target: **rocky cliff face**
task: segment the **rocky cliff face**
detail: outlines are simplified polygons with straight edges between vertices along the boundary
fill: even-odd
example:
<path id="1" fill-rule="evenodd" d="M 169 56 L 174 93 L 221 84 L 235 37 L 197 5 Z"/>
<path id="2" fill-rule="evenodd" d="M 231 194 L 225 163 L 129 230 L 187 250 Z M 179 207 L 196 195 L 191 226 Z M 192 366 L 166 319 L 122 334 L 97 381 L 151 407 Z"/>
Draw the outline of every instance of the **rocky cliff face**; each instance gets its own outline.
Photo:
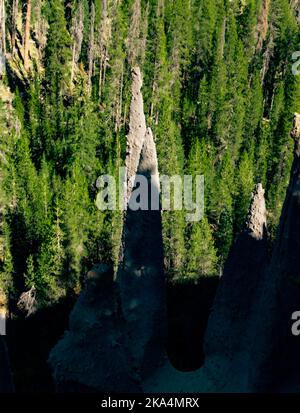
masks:
<path id="1" fill-rule="evenodd" d="M 300 269 L 299 256 L 300 240 L 299 236 L 300 230 L 300 210 L 299 206 L 300 174 L 300 114 L 295 114 L 294 126 L 291 135 L 295 142 L 294 157 L 289 185 L 281 216 L 277 239 L 269 268 L 265 274 L 260 294 L 257 298 L 256 327 L 256 339 L 253 344 L 252 352 L 258 356 L 252 358 L 249 381 L 252 391 L 262 391 L 272 389 L 288 391 L 299 390 L 300 386 L 299 367 L 300 360 L 299 351 L 299 338 L 292 335 L 291 328 L 292 322 L 291 317 L 293 312 L 300 309 Z"/>
<path id="2" fill-rule="evenodd" d="M 69 329 L 51 352 L 49 360 L 53 370 L 53 375 L 58 392 L 68 392 L 117 391 L 121 392 L 134 391 L 139 392 L 138 378 L 132 368 L 131 357 L 119 300 L 119 293 L 113 279 L 112 269 L 106 266 L 101 265 L 95 267 L 87 276 L 85 289 L 79 298 L 70 316 Z"/>
<path id="3" fill-rule="evenodd" d="M 255 332 L 249 328 L 257 293 L 262 275 L 266 267 L 267 261 L 266 216 L 266 209 L 263 189 L 261 184 L 257 184 L 253 193 L 251 204 L 244 229 L 236 239 L 224 268 L 224 274 L 221 279 L 211 314 L 209 319 L 206 333 L 204 350 L 206 355 L 205 366 L 214 380 L 219 391 L 225 390 L 234 391 L 236 385 L 235 378 L 241 380 L 240 372 L 244 372 L 244 384 L 246 389 L 246 371 L 249 361 L 251 345 Z M 230 371 L 239 372 L 239 377 L 235 377 Z"/>
<path id="4" fill-rule="evenodd" d="M 204 368 L 208 376 L 214 381 L 214 391 L 248 391 L 253 392 L 276 391 L 292 391 L 300 389 L 299 364 L 299 339 L 291 334 L 291 317 L 293 312 L 300 308 L 300 297 L 299 280 L 300 268 L 298 259 L 300 223 L 299 215 L 300 163 L 300 116 L 296 114 L 293 128 L 291 135 L 295 141 L 294 160 L 292 168 L 290 182 L 282 212 L 278 234 L 270 263 L 266 266 L 267 262 L 265 231 L 266 227 L 266 213 L 262 187 L 258 185 L 254 193 L 245 229 L 235 242 L 225 267 L 224 276 L 221 281 L 207 329 L 205 349 L 206 359 Z"/>
<path id="5" fill-rule="evenodd" d="M 300 392 L 300 376 L 299 372 L 300 358 L 299 350 L 300 338 L 292 335 L 291 329 L 293 312 L 300 310 L 300 266 L 299 262 L 300 202 L 300 115 L 295 114 L 294 126 L 291 135 L 295 141 L 294 160 L 292 168 L 290 182 L 282 212 L 277 239 L 270 263 L 267 258 L 266 227 L 266 211 L 263 188 L 260 184 L 256 186 L 244 229 L 235 241 L 225 266 L 208 324 L 205 339 L 205 364 L 197 373 L 178 373 L 167 360 L 144 384 L 145 391 L 190 392 Z"/>
<path id="6" fill-rule="evenodd" d="M 134 184 L 134 177 L 137 171 L 140 159 L 141 151 L 143 146 L 146 133 L 146 122 L 144 112 L 144 108 L 143 97 L 141 92 L 142 84 L 142 75 L 139 67 L 132 68 L 132 85 L 131 89 L 132 97 L 130 111 L 129 132 L 127 136 L 127 151 L 125 163 L 126 164 L 127 180 L 127 190 L 126 201 L 128 203 Z"/>
<path id="7" fill-rule="evenodd" d="M 263 186 L 258 183 L 253 192 L 252 199 L 247 218 L 242 232 L 236 239 L 224 268 L 224 273 L 220 282 L 208 322 L 204 343 L 205 361 L 204 365 L 199 371 L 191 373 L 180 373 L 173 368 L 167 360 L 145 383 L 143 388 L 147 391 L 159 392 L 161 388 L 168 392 L 245 392 L 250 391 L 249 380 L 249 373 L 252 360 L 253 341 L 256 340 L 256 331 L 257 313 L 255 309 L 257 298 L 260 294 L 262 281 L 267 262 L 266 209 Z"/>
<path id="8" fill-rule="evenodd" d="M 163 353 L 166 332 L 161 213 L 159 209 L 153 211 L 128 209 L 124 222 L 123 239 L 123 257 L 115 281 L 111 269 L 104 266 L 96 266 L 88 275 L 85 289 L 78 300 L 70 317 L 70 328 L 52 351 L 49 358 L 58 391 L 130 391 L 137 392 L 141 390 L 141 383 L 159 364 Z M 132 98 L 126 162 L 128 185 L 126 200 L 127 204 L 137 184 L 135 177 L 137 173 L 145 178 L 149 188 L 148 202 L 159 197 L 159 183 L 158 168 L 155 144 L 151 130 L 146 128 L 142 96 L 140 90 L 142 83 L 139 67 L 133 70 Z"/>
<path id="9" fill-rule="evenodd" d="M 290 182 L 281 216 L 277 238 L 270 263 L 267 267 L 267 261 L 265 237 L 266 215 L 262 189 L 259 185 L 255 191 L 245 231 L 238 237 L 228 259 L 207 328 L 205 351 L 206 355 L 205 368 L 209 377 L 213 379 L 215 391 L 244 391 L 253 392 L 276 391 L 299 391 L 300 385 L 299 366 L 300 362 L 299 349 L 299 338 L 292 335 L 291 329 L 293 312 L 300 309 L 300 266 L 298 257 L 300 225 L 299 205 L 300 193 L 300 116 L 296 114 L 293 128 L 291 135 L 295 141 L 294 160 L 292 168 Z"/>
<path id="10" fill-rule="evenodd" d="M 162 237 L 161 214 L 160 210 L 139 210 L 135 211 L 128 209 L 124 227 L 124 242 L 123 261 L 120 266 L 117 278 L 121 296 L 122 309 L 126 324 L 126 332 L 131 344 L 134 365 L 143 377 L 159 362 L 164 347 L 166 331 L 165 314 L 165 297 L 163 263 L 163 250 Z M 138 174 L 146 178 L 148 183 L 148 201 L 150 206 L 151 200 L 159 198 L 159 183 L 156 152 L 152 132 L 148 129 L 145 136 L 138 169 Z"/>
<path id="11" fill-rule="evenodd" d="M 292 0 L 291 3 L 291 5 L 295 12 L 297 19 L 298 22 L 300 22 L 300 1 L 298 0 Z"/>
<path id="12" fill-rule="evenodd" d="M 291 314 L 300 309 L 300 265 L 298 260 L 300 224 L 300 116 L 296 114 L 294 126 L 291 135 L 295 141 L 295 150 L 290 182 L 282 213 L 277 240 L 270 263 L 267 254 L 267 226 L 264 190 L 261 184 L 256 185 L 243 231 L 235 241 L 225 266 L 208 323 L 205 339 L 205 364 L 199 371 L 192 373 L 180 373 L 171 366 L 165 354 L 165 294 L 164 290 L 162 233 L 160 211 L 127 210 L 124 225 L 124 255 L 115 281 L 111 269 L 104 266 L 97 266 L 87 276 L 86 287 L 79 299 L 70 317 L 70 329 L 51 352 L 50 359 L 58 389 L 63 390 L 99 391 L 216 392 L 300 391 L 299 362 L 299 339 L 291 334 Z M 152 179 L 152 190 L 148 192 L 149 201 L 160 192 L 155 143 L 150 129 L 141 128 L 145 131 L 144 137 L 132 119 L 128 155 L 133 154 L 134 160 L 127 159 L 128 176 L 142 175 L 148 183 Z M 136 97 L 133 94 L 132 115 L 143 120 L 142 113 L 137 114 Z M 138 186 L 136 179 L 128 195 L 130 200 Z M 138 71 L 133 71 L 133 82 L 141 83 L 136 77 Z M 137 171 L 134 166 L 138 158 Z"/>

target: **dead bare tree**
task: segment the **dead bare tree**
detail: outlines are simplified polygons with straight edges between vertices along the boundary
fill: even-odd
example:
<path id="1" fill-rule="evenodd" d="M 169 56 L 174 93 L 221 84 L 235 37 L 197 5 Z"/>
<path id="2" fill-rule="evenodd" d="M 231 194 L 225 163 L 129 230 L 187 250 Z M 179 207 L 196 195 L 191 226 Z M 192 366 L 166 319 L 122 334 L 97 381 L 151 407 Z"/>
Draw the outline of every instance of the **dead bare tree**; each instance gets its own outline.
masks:
<path id="1" fill-rule="evenodd" d="M 71 82 L 72 84 L 74 78 L 75 68 L 78 62 L 80 55 L 82 46 L 83 36 L 83 32 L 84 22 L 83 24 L 84 16 L 84 12 L 82 2 L 80 2 L 77 10 L 76 13 L 73 18 L 73 23 L 71 32 L 73 37 L 72 60 L 71 78 Z"/>
<path id="2" fill-rule="evenodd" d="M 18 7 L 18 0 L 13 0 L 12 13 L 12 28 L 11 39 L 12 51 L 12 55 L 16 54 L 15 53 L 16 34 L 17 29 L 17 25 Z"/>
<path id="3" fill-rule="evenodd" d="M 220 51 L 222 58 L 224 55 L 225 40 L 226 34 L 226 23 L 227 25 L 226 16 L 223 21 L 222 29 L 221 34 L 221 47 Z"/>
<path id="4" fill-rule="evenodd" d="M 154 105 L 157 89 L 157 75 L 159 64 L 158 60 L 156 57 L 155 62 L 154 76 L 152 84 L 152 94 L 150 110 L 150 118 L 154 118 L 154 109 L 155 103 Z M 157 19 L 161 18 L 164 14 L 164 1 L 162 0 L 158 0 L 156 11 L 156 15 Z M 158 124 L 158 112 L 156 112 L 155 117 L 155 124 Z"/>
<path id="5" fill-rule="evenodd" d="M 99 44 L 100 65 L 99 72 L 99 98 L 101 98 L 103 88 L 105 84 L 106 74 L 107 65 L 109 60 L 108 51 L 109 43 L 111 36 L 111 19 L 109 18 L 108 7 L 108 0 L 102 0 L 102 9 L 101 22 L 100 26 L 98 30 Z"/>
<path id="6" fill-rule="evenodd" d="M 24 69 L 27 71 L 29 68 L 29 45 L 30 37 L 31 17 L 31 12 L 32 0 L 28 0 L 27 3 L 26 19 L 25 26 L 24 45 Z"/>
<path id="7" fill-rule="evenodd" d="M 26 317 L 30 316 L 30 315 L 35 313 L 37 309 L 36 291 L 35 287 L 31 287 L 28 291 L 22 293 L 18 301 L 17 305 L 18 309 L 26 314 Z"/>
<path id="8" fill-rule="evenodd" d="M 42 52 L 46 45 L 48 24 L 46 20 L 42 15 L 42 9 L 43 1 L 45 0 L 35 0 L 34 2 L 34 6 L 33 11 L 35 18 L 34 26 L 33 28 L 37 42 L 38 49 L 40 60 L 42 57 Z"/>
<path id="9" fill-rule="evenodd" d="M 122 123 L 123 95 L 124 72 L 124 63 L 122 60 L 122 67 L 121 74 L 119 80 L 118 88 L 119 90 L 118 101 L 116 105 L 115 116 L 115 132 L 117 132 L 121 129 Z"/>
<path id="10" fill-rule="evenodd" d="M 256 30 L 256 36 L 257 40 L 256 51 L 258 53 L 261 51 L 268 32 L 269 14 L 270 4 L 270 0 L 263 0 L 262 6 L 261 7 L 261 11 L 258 17 L 258 20 Z"/>
<path id="11" fill-rule="evenodd" d="M 128 38 L 127 42 L 128 48 L 128 58 L 129 64 L 133 67 L 137 63 L 136 61 L 140 54 L 141 50 L 140 28 L 141 24 L 141 4 L 140 0 L 135 0 L 133 5 L 132 12 L 128 34 Z"/>
<path id="12" fill-rule="evenodd" d="M 300 0 L 290 0 L 290 7 L 295 11 L 296 17 L 298 22 L 300 23 Z"/>
<path id="13" fill-rule="evenodd" d="M 140 51 L 140 56 L 141 64 L 143 64 L 145 59 L 146 46 L 147 40 L 148 29 L 149 19 L 148 21 L 149 15 L 149 0 L 146 7 L 145 13 L 142 19 L 141 24 L 141 32 Z"/>
<path id="14" fill-rule="evenodd" d="M 268 40 L 265 51 L 263 55 L 263 66 L 261 72 L 261 85 L 265 84 L 264 83 L 265 77 L 269 69 L 270 62 L 274 52 L 274 35 L 271 31 L 270 33 L 269 40 Z"/>
<path id="15" fill-rule="evenodd" d="M 95 46 L 94 41 L 95 21 L 95 6 L 93 2 L 91 6 L 90 28 L 89 46 L 88 55 L 88 61 L 89 65 L 88 70 L 88 92 L 90 95 L 91 91 L 91 81 L 93 73 L 94 60 L 94 56 Z"/>
<path id="16" fill-rule="evenodd" d="M 5 4 L 5 0 L 0 0 L 0 44 L 2 55 L 5 55 L 6 51 L 6 31 L 5 27 L 6 23 Z"/>

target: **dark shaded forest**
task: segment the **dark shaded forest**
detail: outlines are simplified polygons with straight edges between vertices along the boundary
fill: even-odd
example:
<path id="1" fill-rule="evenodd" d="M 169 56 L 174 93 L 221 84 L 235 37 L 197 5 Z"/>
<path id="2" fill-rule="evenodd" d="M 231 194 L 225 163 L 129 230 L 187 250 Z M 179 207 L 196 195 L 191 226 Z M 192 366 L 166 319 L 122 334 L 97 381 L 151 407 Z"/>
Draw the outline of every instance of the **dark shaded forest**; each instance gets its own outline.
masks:
<path id="1" fill-rule="evenodd" d="M 13 0 L 1 2 L 1 9 L 5 10 L 1 31 L 1 59 L 7 64 L 1 80 L 1 192 L 0 277 L 2 290 L 16 299 L 29 290 L 35 308 L 43 308 L 70 294 L 79 294 L 83 276 L 95 262 L 118 263 L 123 215 L 117 211 L 100 212 L 95 205 L 97 177 L 103 173 L 118 174 L 118 168 L 124 164 L 130 101 L 131 68 L 140 65 L 144 80 L 143 91 L 147 122 L 153 130 L 157 146 L 160 174 L 205 174 L 205 218 L 198 223 L 186 223 L 183 211 L 168 211 L 163 214 L 164 261 L 167 275 L 171 280 L 199 278 L 222 273 L 222 268 L 233 240 L 244 222 L 255 183 L 262 182 L 266 190 L 270 234 L 274 236 L 288 180 L 292 154 L 289 132 L 294 111 L 299 111 L 299 78 L 291 73 L 292 54 L 299 49 L 299 27 L 297 23 L 297 3 L 286 0 L 211 1 L 193 0 L 64 1 Z"/>
<path id="2" fill-rule="evenodd" d="M 300 50 L 300 0 L 0 0 L 0 307 L 18 327 L 13 327 L 11 340 L 14 364 L 18 365 L 17 381 L 25 382 L 20 354 L 13 343 L 24 330 L 23 317 L 34 316 L 28 324 L 34 329 L 42 313 L 51 324 L 51 308 L 66 309 L 58 327 L 60 335 L 66 327 L 67 314 L 83 289 L 86 274 L 97 264 L 110 265 L 116 277 L 120 260 L 124 219 L 123 211 L 100 211 L 97 207 L 97 178 L 103 174 L 119 177 L 119 168 L 125 165 L 130 118 L 132 69 L 139 66 L 143 80 L 142 90 L 146 123 L 152 130 L 157 152 L 159 174 L 168 176 L 205 175 L 205 215 L 198 223 L 185 220 L 186 211 L 163 211 L 161 215 L 164 271 L 169 287 L 169 355 L 177 369 L 186 370 L 200 368 L 204 355 L 196 349 L 201 345 L 218 278 L 223 270 L 234 241 L 244 225 L 255 185 L 261 183 L 265 191 L 268 216 L 268 250 L 271 255 L 289 180 L 293 156 L 293 142 L 290 136 L 295 112 L 300 112 L 300 76 L 296 76 L 292 69 L 296 62 L 294 53 Z M 46 345 L 41 349 L 43 361 L 56 339 L 51 332 L 39 339 Z M 177 358 L 180 351 L 185 353 L 185 358 Z M 198 296 L 202 303 L 196 308 Z"/>

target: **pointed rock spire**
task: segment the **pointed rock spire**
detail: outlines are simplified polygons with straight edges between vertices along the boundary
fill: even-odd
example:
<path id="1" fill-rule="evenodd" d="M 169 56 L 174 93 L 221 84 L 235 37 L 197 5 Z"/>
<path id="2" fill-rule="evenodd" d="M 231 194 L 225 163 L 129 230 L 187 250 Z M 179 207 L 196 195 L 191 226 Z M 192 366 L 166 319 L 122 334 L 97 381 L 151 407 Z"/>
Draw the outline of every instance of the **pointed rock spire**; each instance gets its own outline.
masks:
<path id="1" fill-rule="evenodd" d="M 139 156 L 139 160 L 136 172 L 147 179 L 148 209 L 135 211 L 128 208 L 124 225 L 124 242 L 123 261 L 120 265 L 117 277 L 120 291 L 122 311 L 126 322 L 126 330 L 133 356 L 132 361 L 136 369 L 143 378 L 158 365 L 164 352 L 166 331 L 165 293 L 163 259 L 162 227 L 159 200 L 160 187 L 159 182 L 158 163 L 155 143 L 151 129 L 146 128 L 143 143 Z M 130 146 L 134 149 L 131 153 L 133 160 L 129 160 L 128 164 L 133 168 L 135 164 L 141 139 L 140 131 L 138 128 L 136 137 L 131 136 Z M 152 211 L 152 205 L 156 205 Z M 134 117 L 138 116 L 133 112 Z"/>
<path id="2" fill-rule="evenodd" d="M 266 230 L 266 220 L 267 222 L 266 215 L 267 217 L 266 210 L 265 198 L 264 196 L 265 192 L 263 188 L 261 183 L 256 185 L 252 195 L 252 199 L 247 218 L 244 231 L 256 239 L 260 240 L 264 238 Z"/>
<path id="3" fill-rule="evenodd" d="M 252 355 L 250 366 L 249 382 L 253 391 L 265 391 L 274 390 L 274 386 L 280 385 L 286 391 L 292 389 L 300 391 L 300 381 L 299 368 L 300 364 L 299 343 L 292 334 L 291 329 L 292 322 L 291 318 L 294 311 L 300 310 L 300 263 L 299 258 L 300 240 L 300 133 L 300 115 L 296 113 L 294 117 L 294 124 L 290 135 L 295 140 L 294 153 L 294 159 L 291 171 L 291 175 L 281 215 L 279 227 L 270 265 L 264 278 L 260 293 L 256 301 L 256 339 L 253 344 Z"/>
<path id="4" fill-rule="evenodd" d="M 205 355 L 205 367 L 216 384 L 215 391 L 234 391 L 237 385 L 236 378 L 230 375 L 230 371 L 239 371 L 246 373 L 253 331 L 250 332 L 251 309 L 255 303 L 256 293 L 260 283 L 260 279 L 267 264 L 266 215 L 264 192 L 262 185 L 258 183 L 253 192 L 252 199 L 244 229 L 236 239 L 230 253 L 224 269 L 224 274 L 221 278 L 206 332 L 204 349 Z M 240 386 L 247 381 L 240 376 L 238 380 L 241 380 Z"/>
<path id="5" fill-rule="evenodd" d="M 127 179 L 127 190 L 126 201 L 128 203 L 134 184 L 134 177 L 137 171 L 138 165 L 139 164 L 141 151 L 143 146 L 146 133 L 146 122 L 144 112 L 144 108 L 143 97 L 141 92 L 142 84 L 142 75 L 139 67 L 132 68 L 132 85 L 131 89 L 132 93 L 132 97 L 130 109 L 129 132 L 127 136 L 127 151 L 125 165 L 126 163 Z"/>
<path id="6" fill-rule="evenodd" d="M 104 265 L 98 265 L 88 274 L 85 288 L 78 299 L 70 317 L 70 328 L 51 352 L 49 361 L 53 370 L 55 382 L 60 391 L 66 391 L 139 392 L 142 381 L 159 365 L 164 351 L 166 330 L 165 313 L 165 301 L 161 213 L 159 209 L 153 210 L 127 210 L 124 225 L 124 246 L 123 261 L 120 263 L 116 280 L 113 276 L 112 269 Z M 133 69 L 132 97 L 126 166 L 130 185 L 126 196 L 128 202 L 134 186 L 134 178 L 137 172 L 146 177 L 149 189 L 152 184 L 152 190 L 148 192 L 148 198 L 159 195 L 159 179 L 156 149 L 151 129 L 147 129 L 143 109 L 143 98 L 141 92 L 141 74 L 139 68 Z"/>

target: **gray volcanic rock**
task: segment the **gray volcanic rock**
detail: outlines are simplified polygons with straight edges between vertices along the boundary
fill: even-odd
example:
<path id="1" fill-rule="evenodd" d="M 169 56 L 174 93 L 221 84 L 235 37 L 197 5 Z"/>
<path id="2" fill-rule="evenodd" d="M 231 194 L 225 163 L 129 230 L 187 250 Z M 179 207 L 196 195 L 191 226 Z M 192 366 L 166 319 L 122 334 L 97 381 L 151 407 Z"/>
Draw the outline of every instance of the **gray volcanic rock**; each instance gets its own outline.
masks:
<path id="1" fill-rule="evenodd" d="M 293 312 L 300 310 L 300 264 L 299 259 L 300 237 L 300 115 L 295 114 L 294 125 L 291 135 L 295 141 L 294 158 L 290 181 L 282 211 L 278 233 L 270 264 L 266 269 L 265 218 L 265 209 L 261 187 L 257 187 L 249 213 L 246 229 L 238 238 L 232 250 L 225 267 L 224 276 L 220 284 L 212 313 L 209 320 L 206 336 L 205 353 L 206 353 L 205 368 L 208 377 L 212 378 L 215 385 L 215 391 L 246 391 L 253 392 L 276 391 L 300 391 L 300 377 L 299 373 L 300 357 L 299 352 L 300 338 L 292 336 L 291 327 L 293 322 L 291 318 Z"/>
<path id="2" fill-rule="evenodd" d="M 166 327 L 165 316 L 165 299 L 161 215 L 159 204 L 157 210 L 127 210 L 124 225 L 124 243 L 123 260 L 120 264 L 116 279 L 114 280 L 112 269 L 102 265 L 97 266 L 88 273 L 85 289 L 81 294 L 71 314 L 69 329 L 51 352 L 49 360 L 58 390 L 67 391 L 138 392 L 142 381 L 160 362 L 165 344 Z M 137 172 L 144 177 L 147 185 L 145 194 L 150 206 L 152 199 L 159 200 L 159 179 L 156 149 L 151 129 L 146 129 L 141 91 L 141 71 L 137 68 L 133 70 L 132 100 L 130 116 L 130 131 L 128 137 L 128 151 L 126 161 L 128 177 L 135 178 Z M 126 199 L 133 196 L 134 180 L 128 188 Z"/>
<path id="3" fill-rule="evenodd" d="M 69 329 L 58 343 L 52 350 L 50 354 L 49 362 L 53 370 L 53 375 L 58 391 L 66 392 L 83 391 L 81 392 L 139 391 L 138 381 L 131 367 L 131 359 L 124 330 L 124 324 L 120 312 L 117 288 L 113 282 L 113 276 L 112 269 L 103 265 L 97 265 L 88 274 L 85 289 L 80 296 L 70 316 Z"/>
<path id="4" fill-rule="evenodd" d="M 71 317 L 70 330 L 52 352 L 50 360 L 53 367 L 56 381 L 63 390 L 79 386 L 80 390 L 84 389 L 137 391 L 176 392 L 227 392 L 300 391 L 299 356 L 300 337 L 294 337 L 291 331 L 293 311 L 300 311 L 300 266 L 298 255 L 300 244 L 300 115 L 296 114 L 292 136 L 295 141 L 294 159 L 289 186 L 281 217 L 278 235 L 270 265 L 267 259 L 266 214 L 264 191 L 260 183 L 255 188 L 244 229 L 235 241 L 225 266 L 208 324 L 205 339 L 205 364 L 198 372 L 180 373 L 171 366 L 164 351 L 165 335 L 165 303 L 160 211 L 127 211 L 124 227 L 124 258 L 120 266 L 116 282 L 111 281 L 108 288 L 103 280 L 97 282 L 98 270 L 89 274 L 88 287 L 78 301 Z M 153 188 L 159 193 L 158 170 L 154 139 L 149 128 L 144 139 L 143 148 L 140 155 L 138 172 L 149 181 L 154 173 Z M 135 196 L 135 187 L 130 197 Z M 149 190 L 149 199 L 154 194 Z"/>
<path id="5" fill-rule="evenodd" d="M 212 379 L 214 391 L 234 391 L 263 392 L 267 391 L 300 392 L 300 376 L 299 372 L 300 358 L 300 337 L 292 335 L 292 313 L 300 310 L 300 263 L 299 259 L 300 241 L 300 115 L 295 113 L 294 125 L 291 135 L 295 142 L 294 157 L 289 185 L 282 211 L 278 233 L 270 264 L 266 269 L 265 218 L 265 209 L 261 187 L 257 187 L 250 210 L 246 229 L 238 238 L 228 259 L 207 328 L 205 349 L 206 357 L 204 369 L 206 376 Z"/>
<path id="6" fill-rule="evenodd" d="M 257 321 L 257 314 L 254 310 L 259 293 L 262 278 L 267 262 L 266 210 L 263 185 L 257 184 L 254 190 L 250 207 L 243 231 L 236 239 L 224 268 L 224 274 L 221 278 L 207 327 L 204 346 L 205 358 L 205 364 L 201 369 L 195 372 L 184 373 L 176 371 L 167 360 L 142 384 L 144 391 L 157 392 L 163 391 L 170 392 L 193 392 L 197 393 L 206 392 L 246 392 L 250 390 L 249 383 L 249 374 L 252 352 L 253 342 L 256 338 L 255 325 Z"/>
<path id="7" fill-rule="evenodd" d="M 233 375 L 235 371 L 239 372 L 239 381 L 244 380 L 244 387 L 247 388 L 246 379 L 253 331 L 250 331 L 249 326 L 251 324 L 252 310 L 255 305 L 256 294 L 263 272 L 266 267 L 267 261 L 266 214 L 264 191 L 261 184 L 257 184 L 253 193 L 251 204 L 244 229 L 236 239 L 224 268 L 224 274 L 221 278 L 206 332 L 204 349 L 205 355 L 205 368 L 216 384 L 216 391 L 235 391 L 236 383 Z"/>
<path id="8" fill-rule="evenodd" d="M 139 210 L 135 211 L 128 209 L 124 227 L 124 257 L 119 269 L 117 280 L 120 287 L 122 309 L 126 323 L 126 327 L 135 364 L 135 368 L 143 377 L 159 363 L 165 343 L 166 330 L 165 313 L 165 292 L 164 283 L 162 229 L 160 210 Z M 151 129 L 148 129 L 146 135 L 138 169 L 138 174 L 145 176 L 148 182 L 148 195 L 149 207 L 152 198 L 158 199 L 159 193 L 159 182 L 156 151 Z"/>
<path id="9" fill-rule="evenodd" d="M 299 337 L 293 337 L 291 330 L 292 322 L 291 317 L 293 312 L 300 310 L 300 263 L 299 259 L 300 243 L 300 120 L 300 114 L 295 114 L 294 127 L 291 134 L 295 142 L 294 157 L 290 181 L 282 211 L 277 239 L 274 249 L 270 266 L 264 278 L 261 293 L 257 300 L 256 337 L 253 347 L 253 355 L 249 380 L 252 391 L 263 391 L 283 387 L 285 392 L 296 388 L 300 391 L 300 380 L 299 371 L 300 359 L 299 348 L 300 342 Z"/>
<path id="10" fill-rule="evenodd" d="M 144 175 L 149 178 L 152 177 L 153 190 L 154 188 L 158 194 L 160 191 L 160 187 L 158 167 L 158 163 L 157 156 L 156 147 L 153 135 L 151 128 L 148 127 L 145 135 L 144 142 L 142 150 L 140 154 L 140 159 L 138 169 L 138 173 Z"/>
<path id="11" fill-rule="evenodd" d="M 300 0 L 291 0 L 291 6 L 294 11 L 295 11 L 296 17 L 298 22 L 300 22 Z"/>
<path id="12" fill-rule="evenodd" d="M 126 164 L 127 180 L 127 186 L 126 203 L 129 201 L 130 195 L 133 188 L 135 175 L 139 164 L 141 151 L 143 146 L 146 133 L 146 122 L 144 112 L 144 108 L 143 97 L 141 92 L 142 84 L 142 75 L 139 67 L 132 68 L 132 85 L 131 89 L 132 93 L 132 97 L 130 111 L 129 132 L 127 136 L 127 151 L 125 163 Z"/>

